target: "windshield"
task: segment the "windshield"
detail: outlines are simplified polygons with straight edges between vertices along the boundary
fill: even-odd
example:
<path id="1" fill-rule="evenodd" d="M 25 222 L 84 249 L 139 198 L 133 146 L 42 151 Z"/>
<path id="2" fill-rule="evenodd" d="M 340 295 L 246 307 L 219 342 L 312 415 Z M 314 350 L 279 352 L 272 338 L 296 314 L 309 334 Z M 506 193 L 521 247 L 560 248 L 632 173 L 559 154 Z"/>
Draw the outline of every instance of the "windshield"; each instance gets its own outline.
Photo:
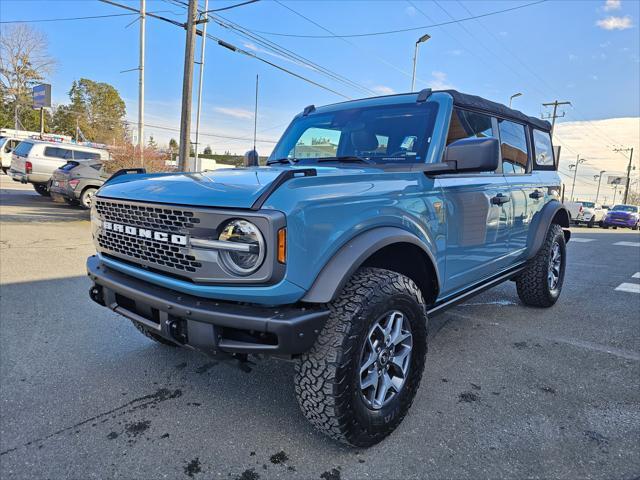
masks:
<path id="1" fill-rule="evenodd" d="M 630 205 L 625 205 L 619 204 L 621 205 L 615 205 L 612 210 L 613 211 L 621 211 L 626 212 L 637 213 L 638 211 L 638 207 Z"/>
<path id="2" fill-rule="evenodd" d="M 312 114 L 295 119 L 284 134 L 271 155 L 269 161 L 287 159 L 291 161 L 338 161 L 348 159 L 361 159 L 368 162 L 383 163 L 420 163 L 424 161 L 430 142 L 438 106 L 432 103 L 421 104 L 390 105 L 338 110 L 333 112 Z"/>
<path id="3" fill-rule="evenodd" d="M 594 203 L 592 202 L 581 202 L 582 206 L 586 208 L 592 208 L 594 207 Z"/>

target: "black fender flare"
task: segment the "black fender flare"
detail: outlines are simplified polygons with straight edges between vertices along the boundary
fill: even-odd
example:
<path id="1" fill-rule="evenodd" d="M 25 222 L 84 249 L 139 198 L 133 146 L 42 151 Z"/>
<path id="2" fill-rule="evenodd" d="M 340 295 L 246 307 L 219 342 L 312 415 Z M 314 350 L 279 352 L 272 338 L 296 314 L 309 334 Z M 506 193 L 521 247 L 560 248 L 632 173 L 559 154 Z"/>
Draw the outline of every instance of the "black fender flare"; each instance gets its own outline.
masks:
<path id="1" fill-rule="evenodd" d="M 357 235 L 341 247 L 325 265 L 301 301 L 311 303 L 326 303 L 332 301 L 342 289 L 348 280 L 363 263 L 373 254 L 384 247 L 397 243 L 407 243 L 415 245 L 425 252 L 432 264 L 435 273 L 438 290 L 440 286 L 440 280 L 436 262 L 432 252 L 428 248 L 422 240 L 412 233 L 397 227 L 377 227 Z"/>
<path id="2" fill-rule="evenodd" d="M 566 242 L 570 240 L 571 233 L 568 229 L 570 225 L 570 214 L 566 208 L 557 200 L 552 200 L 545 205 L 542 209 L 534 215 L 530 226 L 527 247 L 528 254 L 527 259 L 533 258 L 537 253 L 541 247 L 545 239 L 550 226 L 554 221 L 562 227 Z"/>

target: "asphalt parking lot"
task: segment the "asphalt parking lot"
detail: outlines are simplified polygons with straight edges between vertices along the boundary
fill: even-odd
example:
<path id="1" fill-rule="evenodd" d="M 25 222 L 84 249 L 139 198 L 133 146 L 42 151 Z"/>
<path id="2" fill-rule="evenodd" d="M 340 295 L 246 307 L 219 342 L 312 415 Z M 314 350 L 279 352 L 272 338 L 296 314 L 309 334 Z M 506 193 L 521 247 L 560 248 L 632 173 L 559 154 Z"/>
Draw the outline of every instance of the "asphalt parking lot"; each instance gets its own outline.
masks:
<path id="1" fill-rule="evenodd" d="M 4 479 L 65 478 L 299 479 L 514 478 L 584 478 L 635 479 L 640 475 L 640 237 L 633 231 L 575 228 L 568 249 L 568 270 L 562 297 L 553 309 L 539 310 L 520 306 L 513 283 L 501 285 L 431 320 L 431 338 L 424 378 L 412 409 L 398 430 L 384 442 L 368 450 L 346 448 L 315 432 L 299 412 L 292 388 L 293 364 L 255 359 L 247 365 L 215 360 L 188 351 L 160 346 L 140 335 L 128 321 L 90 302 L 84 261 L 93 252 L 87 213 L 42 197 L 2 175 L 0 179 L 0 408 L 0 477 Z"/>

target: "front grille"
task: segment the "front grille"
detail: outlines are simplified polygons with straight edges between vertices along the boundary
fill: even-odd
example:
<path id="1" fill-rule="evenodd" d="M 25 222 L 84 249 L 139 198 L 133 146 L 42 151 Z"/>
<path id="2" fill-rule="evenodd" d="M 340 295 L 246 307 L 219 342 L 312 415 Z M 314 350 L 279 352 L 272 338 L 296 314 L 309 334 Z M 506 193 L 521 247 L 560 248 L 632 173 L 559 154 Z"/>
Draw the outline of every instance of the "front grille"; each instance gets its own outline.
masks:
<path id="1" fill-rule="evenodd" d="M 194 216 L 194 212 L 169 208 L 121 203 L 116 203 L 103 200 L 96 200 L 96 210 L 102 220 L 105 220 L 140 227 L 176 233 L 193 227 L 201 221 Z"/>
<path id="2" fill-rule="evenodd" d="M 122 257 L 134 263 L 147 267 L 155 267 L 173 273 L 196 273 L 204 266 L 189 252 L 187 248 L 147 238 L 143 238 L 102 228 L 97 232 L 96 239 L 99 247 L 105 252 L 118 257 Z M 101 220 L 133 227 L 148 229 L 153 231 L 185 235 L 200 222 L 195 213 L 187 210 L 151 205 L 143 205 L 99 199 L 95 202 L 96 213 Z"/>

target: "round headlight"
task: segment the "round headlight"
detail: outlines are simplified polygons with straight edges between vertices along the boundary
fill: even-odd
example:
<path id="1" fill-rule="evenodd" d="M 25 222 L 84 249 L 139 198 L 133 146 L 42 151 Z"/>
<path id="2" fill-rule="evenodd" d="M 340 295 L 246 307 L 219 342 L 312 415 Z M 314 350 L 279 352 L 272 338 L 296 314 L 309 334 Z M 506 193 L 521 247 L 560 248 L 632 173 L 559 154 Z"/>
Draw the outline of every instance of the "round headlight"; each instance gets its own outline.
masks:
<path id="1" fill-rule="evenodd" d="M 234 219 L 225 224 L 217 240 L 241 244 L 238 249 L 220 249 L 219 255 L 225 267 L 233 273 L 237 275 L 246 276 L 256 271 L 261 265 L 264 259 L 265 253 L 265 245 L 263 237 L 258 228 L 252 223 L 246 220 Z"/>

